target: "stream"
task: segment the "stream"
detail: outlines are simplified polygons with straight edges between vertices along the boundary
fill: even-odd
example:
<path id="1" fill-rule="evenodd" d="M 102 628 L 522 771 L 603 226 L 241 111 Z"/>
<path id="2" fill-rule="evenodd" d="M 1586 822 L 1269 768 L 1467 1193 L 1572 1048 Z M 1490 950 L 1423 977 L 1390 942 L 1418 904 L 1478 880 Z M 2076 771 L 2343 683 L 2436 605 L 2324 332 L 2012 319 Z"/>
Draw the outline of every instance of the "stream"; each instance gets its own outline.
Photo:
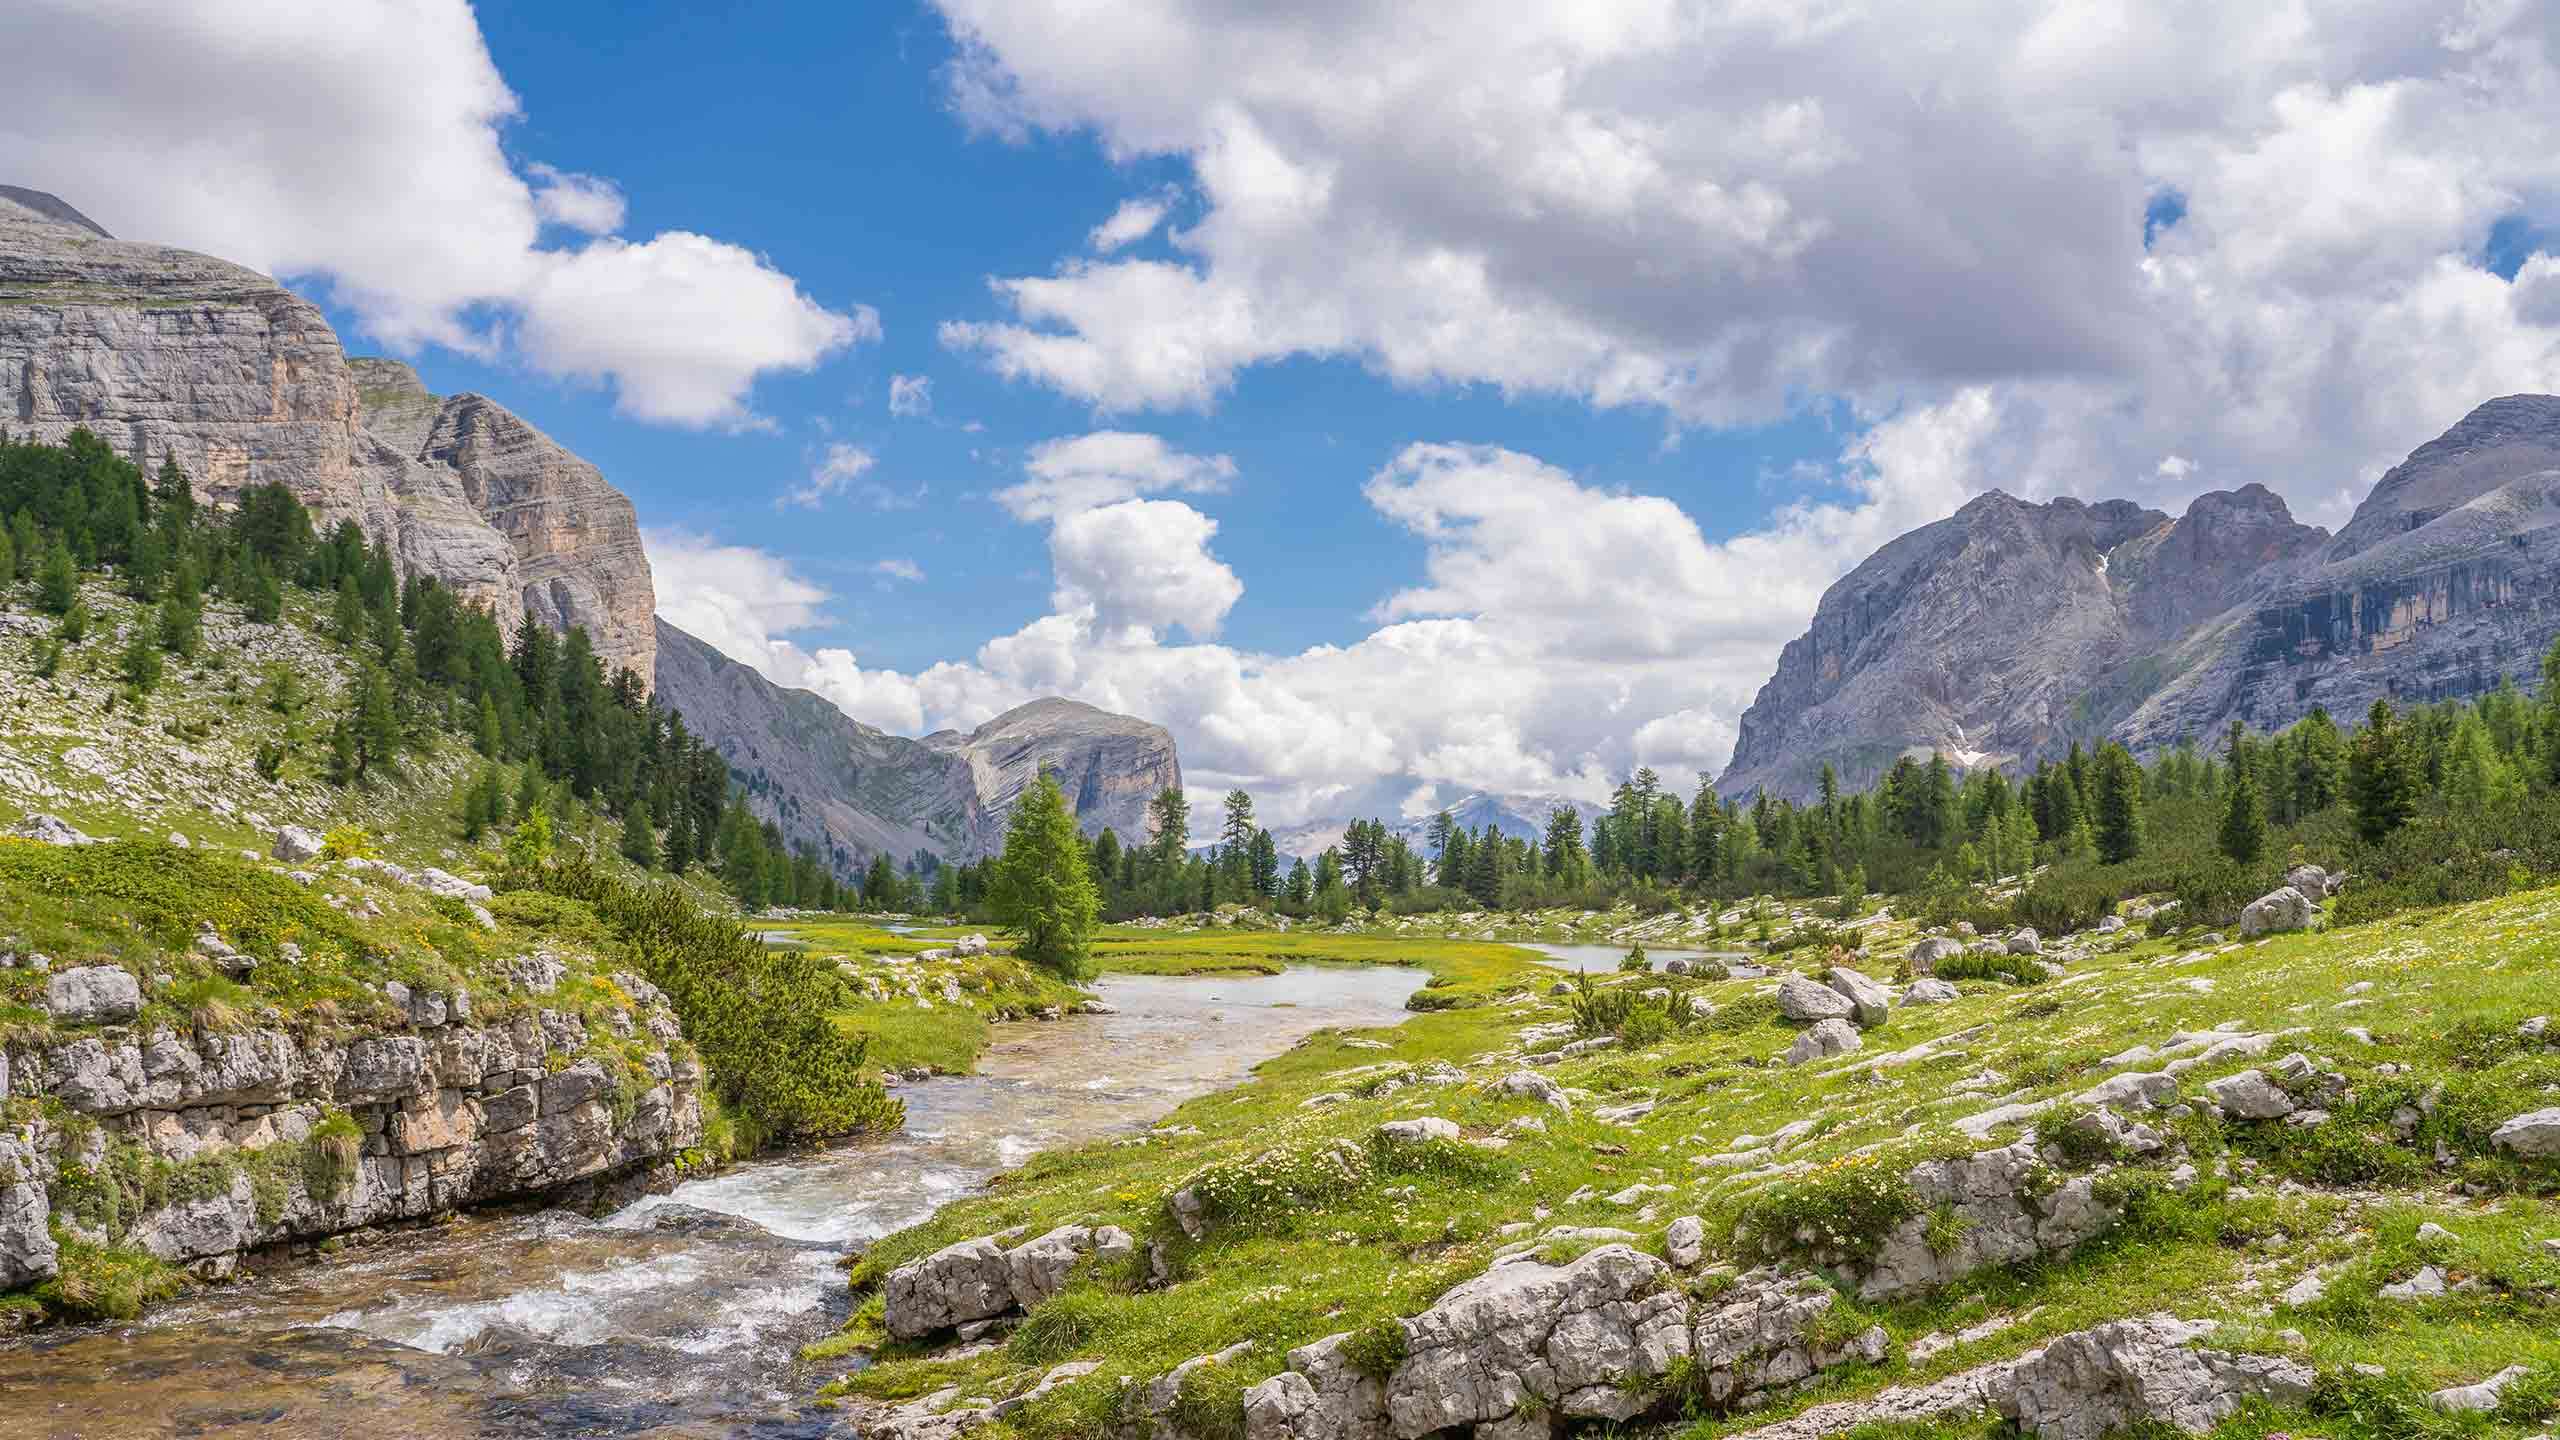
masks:
<path id="1" fill-rule="evenodd" d="M 1096 990 L 1119 1013 L 1002 1026 L 975 1074 L 902 1086 L 908 1121 L 900 1135 L 735 1167 L 595 1220 L 560 1210 L 467 1217 L 195 1295 L 131 1325 L 55 1332 L 0 1354 L 0 1440 L 123 1440 L 127 1437 L 290 1437 L 294 1440 L 504 1440 L 540 1436 L 745 1437 L 778 1440 L 845 1434 L 850 1428 L 804 1402 L 824 1378 L 796 1366 L 798 1348 L 838 1327 L 850 1309 L 838 1262 L 869 1240 L 912 1224 L 1043 1149 L 1140 1127 L 1189 1097 L 1231 1084 L 1316 1029 L 1395 1024 L 1420 974 L 1397 968 L 1296 967 L 1277 977 L 1111 977 Z"/>

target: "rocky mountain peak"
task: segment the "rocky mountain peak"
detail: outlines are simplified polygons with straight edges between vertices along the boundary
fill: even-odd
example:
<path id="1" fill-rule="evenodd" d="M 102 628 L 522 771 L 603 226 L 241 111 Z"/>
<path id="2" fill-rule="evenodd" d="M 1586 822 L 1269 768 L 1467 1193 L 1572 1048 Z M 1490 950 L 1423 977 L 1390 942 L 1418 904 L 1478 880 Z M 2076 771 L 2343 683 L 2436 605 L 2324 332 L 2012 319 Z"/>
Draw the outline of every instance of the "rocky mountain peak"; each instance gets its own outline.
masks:
<path id="1" fill-rule="evenodd" d="M 249 485 L 280 482 L 301 498 L 324 530 L 351 519 L 410 568 L 437 578 L 511 627 L 527 612 L 552 625 L 586 624 L 601 656 L 646 678 L 654 671 L 653 586 L 630 503 L 592 467 L 482 397 L 437 398 L 399 361 L 351 360 L 318 309 L 256 270 L 179 249 L 115 239 L 58 197 L 20 187 L 0 187 L 0 392 L 14 397 L 16 433 L 52 442 L 85 427 L 150 470 L 172 457 L 207 501 L 227 504 Z M 432 445 L 440 430 L 483 438 L 480 444 Z"/>
<path id="2" fill-rule="evenodd" d="M 921 743 L 967 760 L 981 801 L 991 815 L 1003 816 L 1043 768 L 1053 771 L 1087 834 L 1109 827 L 1127 841 L 1147 836 L 1147 802 L 1160 790 L 1183 783 L 1173 737 L 1162 726 L 1056 696 L 1030 702 L 999 715 L 964 736 L 952 731 L 935 732 Z"/>
<path id="3" fill-rule="evenodd" d="M 2484 402 L 2438 438 L 2418 448 L 2382 477 L 2329 547 L 2326 559 L 2333 562 L 2347 559 L 2395 535 L 2415 530 L 2469 501 L 2521 477 L 2560 466 L 2560 395 L 2514 394 Z"/>

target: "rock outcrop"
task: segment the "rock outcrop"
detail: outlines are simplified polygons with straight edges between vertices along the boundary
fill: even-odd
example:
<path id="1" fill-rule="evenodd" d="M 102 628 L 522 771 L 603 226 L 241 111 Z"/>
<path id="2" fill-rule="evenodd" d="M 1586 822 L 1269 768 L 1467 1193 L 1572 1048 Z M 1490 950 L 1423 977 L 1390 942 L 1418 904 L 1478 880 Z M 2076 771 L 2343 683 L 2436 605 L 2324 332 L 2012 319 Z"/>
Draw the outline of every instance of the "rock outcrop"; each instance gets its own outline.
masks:
<path id="1" fill-rule="evenodd" d="M 83 427 L 148 471 L 173 458 L 202 498 L 220 505 L 254 484 L 282 483 L 304 501 L 323 530 L 351 519 L 410 568 L 434 576 L 511 627 L 526 610 L 553 624 L 585 624 L 605 661 L 650 676 L 652 585 L 629 502 L 587 466 L 481 396 L 436 401 L 397 363 L 351 361 L 319 310 L 259 272 L 179 249 L 115 239 L 53 196 L 0 188 L 0 386 L 14 434 L 56 442 Z M 436 421 L 422 427 L 422 400 L 436 403 Z"/>
<path id="2" fill-rule="evenodd" d="M 258 1028 L 229 1034 L 114 1026 L 8 1052 L 0 1080 L 17 1097 L 54 1100 L 91 1122 L 78 1142 L 41 1119 L 0 1137 L 0 1291 L 53 1273 L 52 1224 L 88 1237 L 135 1244 L 166 1261 L 220 1274 L 244 1251 L 593 1183 L 646 1167 L 701 1141 L 703 1071 L 660 992 L 636 974 L 613 976 L 630 1006 L 588 1015 L 544 1006 L 533 991 L 502 1020 L 474 1022 L 471 995 L 401 995 L 405 1025 L 333 1034 Z M 121 1163 L 178 1165 L 194 1178 L 168 1201 L 140 1213 L 53 1213 L 46 1182 L 109 1170 Z M 604 1058 L 636 1043 L 640 1069 Z M 100 1189 L 87 1181 L 54 1191 L 79 1196 Z"/>
<path id="3" fill-rule="evenodd" d="M 1143 837 L 1145 800 L 1181 780 L 1172 736 L 1159 726 L 1059 699 L 1019 707 L 970 733 L 942 732 L 915 741 L 855 721 L 815 692 L 779 686 L 662 619 L 656 624 L 656 695 L 727 760 L 757 812 L 780 826 L 788 843 L 811 843 L 843 874 L 884 853 L 902 861 L 922 849 L 958 863 L 999 849 L 1010 806 L 1042 762 L 1054 766 L 1087 834 L 1111 826 L 1130 842 Z"/>

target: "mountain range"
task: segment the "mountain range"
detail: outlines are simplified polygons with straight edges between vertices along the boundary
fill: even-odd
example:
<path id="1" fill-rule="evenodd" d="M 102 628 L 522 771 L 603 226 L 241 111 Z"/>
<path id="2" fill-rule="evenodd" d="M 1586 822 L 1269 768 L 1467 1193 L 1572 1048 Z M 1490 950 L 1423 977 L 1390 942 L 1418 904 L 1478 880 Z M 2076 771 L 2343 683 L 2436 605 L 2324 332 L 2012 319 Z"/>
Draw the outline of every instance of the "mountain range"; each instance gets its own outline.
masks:
<path id="1" fill-rule="evenodd" d="M 253 484 L 285 484 L 324 530 L 351 519 L 410 570 L 434 577 L 511 628 L 525 615 L 559 629 L 582 625 L 608 668 L 630 668 L 726 758 L 760 814 L 849 873 L 878 853 L 973 859 L 993 849 L 1014 799 L 1044 763 L 1058 771 L 1085 828 L 1143 835 L 1146 797 L 1181 780 L 1173 739 L 1163 728 L 1061 699 L 1034 701 L 969 732 L 904 739 L 857 723 L 813 692 L 780 688 L 655 615 L 655 587 L 632 502 L 595 468 L 486 395 L 436 396 L 402 361 L 349 356 L 320 310 L 258 271 L 181 249 L 118 239 L 70 204 L 43 192 L 0 185 L 0 385 L 11 435 L 55 442 L 84 427 L 152 471 L 172 458 L 207 502 L 229 504 Z"/>
<path id="2" fill-rule="evenodd" d="M 2383 476 L 2337 535 L 2295 521 L 2281 499 L 2259 484 L 2201 495 L 2177 518 L 2123 501 L 2030 503 L 1995 490 L 1883 547 L 1825 592 L 1808 631 L 1789 645 L 1742 721 L 1736 751 L 1718 786 L 1727 796 L 1812 794 L 1826 762 L 1854 789 L 1903 756 L 1942 753 L 1961 765 L 2025 766 L 2077 743 L 2115 739 L 2148 756 L 2185 739 L 2206 744 L 2236 719 L 2266 733 L 2320 708 L 2357 721 L 2378 697 L 2403 705 L 2482 693 L 2505 681 L 2538 691 L 2540 658 L 2560 628 L 2560 396 L 2514 395 L 2486 402 Z"/>

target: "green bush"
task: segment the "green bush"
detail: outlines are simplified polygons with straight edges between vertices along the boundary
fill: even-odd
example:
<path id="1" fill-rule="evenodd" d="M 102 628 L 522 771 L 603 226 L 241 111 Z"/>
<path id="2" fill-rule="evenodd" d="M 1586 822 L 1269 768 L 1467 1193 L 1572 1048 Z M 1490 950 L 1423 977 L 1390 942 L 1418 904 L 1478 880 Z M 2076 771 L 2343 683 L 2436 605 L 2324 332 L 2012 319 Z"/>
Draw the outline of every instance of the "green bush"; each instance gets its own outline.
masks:
<path id="1" fill-rule="evenodd" d="M 2048 977 L 2038 964 L 2035 957 L 2003 953 L 1979 954 L 1968 952 L 1938 960 L 1933 968 L 1936 977 L 1950 982 L 1964 980 L 1999 980 L 2016 986 L 2030 986 L 2043 983 Z"/>
<path id="2" fill-rule="evenodd" d="M 1777 1185 L 1748 1202 L 1736 1226 L 1740 1235 L 1770 1251 L 1798 1246 L 1841 1252 L 1858 1259 L 1873 1256 L 1892 1231 L 1924 1209 L 1906 1174 L 1914 1158 L 1873 1154 L 1835 1162 L 1800 1180 Z"/>
<path id="3" fill-rule="evenodd" d="M 1407 1358 L 1409 1338 L 1403 1324 L 1394 1318 L 1384 1318 L 1354 1330 L 1342 1341 L 1337 1353 L 1354 1371 L 1375 1380 L 1384 1381 Z"/>
<path id="4" fill-rule="evenodd" d="M 767 949 L 734 921 L 706 914 L 675 884 L 635 886 L 601 871 L 581 856 L 510 875 L 553 896 L 582 902 L 614 933 L 641 973 L 665 994 L 709 1071 L 712 1088 L 727 1112 L 748 1126 L 751 1151 L 763 1142 L 888 1132 L 903 1124 L 903 1106 L 866 1073 L 867 1041 L 836 1026 L 829 1016 L 843 1001 L 843 984 L 826 962 L 806 953 Z"/>

